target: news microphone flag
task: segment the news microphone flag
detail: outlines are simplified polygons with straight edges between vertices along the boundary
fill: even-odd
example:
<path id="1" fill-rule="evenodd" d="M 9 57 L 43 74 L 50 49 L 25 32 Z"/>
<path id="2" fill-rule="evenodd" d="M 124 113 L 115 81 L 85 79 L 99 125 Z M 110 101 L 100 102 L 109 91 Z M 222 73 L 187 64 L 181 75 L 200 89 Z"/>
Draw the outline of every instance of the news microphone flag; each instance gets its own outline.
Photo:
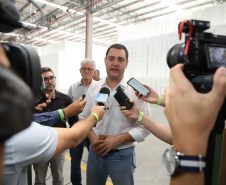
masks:
<path id="1" fill-rule="evenodd" d="M 96 104 L 100 106 L 106 106 L 106 103 L 108 98 L 108 94 L 98 93 L 95 100 Z"/>

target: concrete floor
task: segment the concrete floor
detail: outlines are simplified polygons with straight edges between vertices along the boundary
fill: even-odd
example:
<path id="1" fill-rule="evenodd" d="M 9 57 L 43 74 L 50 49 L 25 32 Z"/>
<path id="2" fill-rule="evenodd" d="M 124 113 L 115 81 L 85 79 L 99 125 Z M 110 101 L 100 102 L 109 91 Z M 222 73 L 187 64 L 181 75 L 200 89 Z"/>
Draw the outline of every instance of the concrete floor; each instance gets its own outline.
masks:
<path id="1" fill-rule="evenodd" d="M 145 141 L 136 145 L 136 163 L 137 167 L 135 171 L 134 179 L 135 181 L 135 185 L 165 185 L 169 184 L 169 178 L 164 172 L 162 166 L 162 155 L 165 149 L 169 147 L 169 145 L 156 138 L 156 137 L 150 134 Z M 152 115 L 153 120 L 163 125 L 168 126 L 168 123 L 165 117 L 163 108 L 155 105 L 151 105 L 151 109 Z M 70 162 L 67 158 L 65 161 L 64 172 L 65 185 L 71 185 L 70 180 Z M 84 152 L 82 164 L 86 166 L 87 157 L 88 153 L 85 148 Z M 47 185 L 51 185 L 52 177 L 51 177 L 50 168 L 48 171 L 47 178 L 50 177 L 46 182 Z M 83 185 L 87 184 L 86 183 L 86 172 L 82 170 Z M 70 156 L 69 152 L 67 150 L 67 155 Z M 34 179 L 34 172 L 31 177 Z M 107 183 L 109 185 L 112 183 Z"/>

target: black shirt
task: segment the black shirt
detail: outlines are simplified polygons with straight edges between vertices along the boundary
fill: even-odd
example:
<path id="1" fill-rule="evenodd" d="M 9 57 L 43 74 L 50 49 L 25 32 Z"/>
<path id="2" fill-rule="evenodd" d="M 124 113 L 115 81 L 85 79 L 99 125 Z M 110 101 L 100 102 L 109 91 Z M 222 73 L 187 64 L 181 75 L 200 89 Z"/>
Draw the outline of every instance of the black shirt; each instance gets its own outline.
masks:
<path id="1" fill-rule="evenodd" d="M 64 109 L 65 108 L 73 102 L 71 98 L 67 95 L 62 93 L 55 90 L 55 97 L 53 97 L 51 98 L 51 102 L 47 107 L 43 108 L 43 111 L 41 112 L 48 112 L 60 109 Z M 68 120 L 70 127 L 76 122 L 78 121 L 78 115 L 76 115 L 76 116 L 68 118 Z M 66 123 L 60 120 L 58 122 L 53 125 L 53 127 L 62 127 L 66 128 Z"/>

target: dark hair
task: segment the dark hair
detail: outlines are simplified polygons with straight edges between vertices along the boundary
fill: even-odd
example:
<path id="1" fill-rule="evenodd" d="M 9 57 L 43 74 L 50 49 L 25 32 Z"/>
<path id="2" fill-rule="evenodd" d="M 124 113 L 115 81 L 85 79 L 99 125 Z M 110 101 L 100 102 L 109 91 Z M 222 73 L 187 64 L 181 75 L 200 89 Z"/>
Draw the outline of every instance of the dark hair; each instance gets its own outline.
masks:
<path id="1" fill-rule="evenodd" d="M 47 67 L 43 67 L 42 69 L 41 67 L 41 74 L 45 73 L 43 72 L 48 72 L 49 71 L 53 73 L 54 74 L 51 68 Z"/>
<path id="2" fill-rule="evenodd" d="M 128 51 L 126 47 L 124 45 L 120 44 L 115 44 L 111 45 L 108 49 L 106 53 L 106 58 L 108 54 L 110 49 L 113 48 L 120 49 L 124 49 L 126 54 L 126 58 L 128 61 Z"/>

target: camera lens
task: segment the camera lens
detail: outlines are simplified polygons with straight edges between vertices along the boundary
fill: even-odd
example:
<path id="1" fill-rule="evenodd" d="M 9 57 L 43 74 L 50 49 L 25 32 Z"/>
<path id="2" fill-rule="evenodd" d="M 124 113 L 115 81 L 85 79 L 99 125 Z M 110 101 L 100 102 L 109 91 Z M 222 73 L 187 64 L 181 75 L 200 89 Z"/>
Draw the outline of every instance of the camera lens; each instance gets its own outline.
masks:
<path id="1" fill-rule="evenodd" d="M 169 67 L 170 68 L 171 68 L 177 64 L 180 63 L 184 63 L 185 53 L 184 55 L 185 49 L 185 44 L 178 44 L 174 45 L 168 52 L 167 57 L 167 63 Z"/>

